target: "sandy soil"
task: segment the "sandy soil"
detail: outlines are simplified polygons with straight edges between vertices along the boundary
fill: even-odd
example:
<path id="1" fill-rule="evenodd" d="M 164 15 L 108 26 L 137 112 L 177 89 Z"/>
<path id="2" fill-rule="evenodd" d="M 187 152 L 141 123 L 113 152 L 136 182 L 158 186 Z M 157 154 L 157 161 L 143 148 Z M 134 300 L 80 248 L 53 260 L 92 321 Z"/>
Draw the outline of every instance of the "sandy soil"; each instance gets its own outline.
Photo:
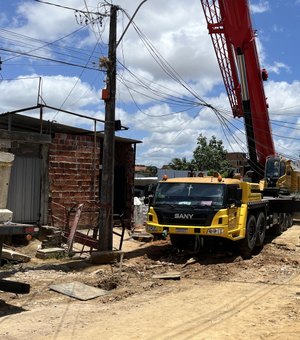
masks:
<path id="1" fill-rule="evenodd" d="M 243 260 L 235 249 L 226 244 L 220 245 L 215 244 L 196 256 L 180 253 L 173 248 L 168 241 L 156 241 L 146 244 L 129 239 L 124 242 L 125 257 L 122 266 L 117 263 L 109 265 L 91 265 L 85 260 L 40 260 L 33 257 L 30 263 L 5 267 L 0 270 L 0 277 L 32 284 L 30 294 L 17 296 L 10 293 L 0 293 L 0 339 L 90 339 L 94 338 L 111 339 L 300 339 L 300 249 L 299 245 L 300 225 L 295 225 L 277 238 L 268 237 L 268 241 L 262 250 L 248 260 Z M 48 289 L 50 284 L 67 282 L 80 282 L 109 291 L 107 295 L 86 301 L 81 301 Z M 180 272 L 180 280 L 168 279 L 154 279 L 153 275 Z M 21 250 L 28 254 L 33 253 L 38 245 L 37 240 Z"/>

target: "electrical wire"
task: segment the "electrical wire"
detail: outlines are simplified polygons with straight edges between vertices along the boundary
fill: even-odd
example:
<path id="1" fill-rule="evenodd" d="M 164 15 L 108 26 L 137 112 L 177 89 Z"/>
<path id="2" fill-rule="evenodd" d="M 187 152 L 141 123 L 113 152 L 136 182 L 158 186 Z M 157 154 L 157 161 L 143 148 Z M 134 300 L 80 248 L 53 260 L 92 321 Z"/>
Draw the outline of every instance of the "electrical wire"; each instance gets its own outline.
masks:
<path id="1" fill-rule="evenodd" d="M 73 63 L 55 59 L 47 57 L 37 56 L 39 55 L 34 55 L 29 53 L 11 50 L 12 49 L 2 48 L 0 46 L 0 50 L 3 51 L 10 52 L 18 55 L 27 56 L 32 58 L 50 61 L 56 63 L 62 64 L 64 65 L 77 67 L 95 71 L 103 72 L 103 71 L 99 69 L 86 66 Z"/>
<path id="2" fill-rule="evenodd" d="M 53 119 L 54 120 L 60 112 L 64 105 L 67 101 L 73 91 L 74 90 L 81 79 L 82 76 L 85 70 L 85 68 L 83 68 L 79 76 L 79 78 L 78 76 L 75 83 L 64 100 L 59 109 L 55 115 Z M 94 47 L 94 49 L 91 54 L 90 58 L 91 58 L 96 48 L 98 42 L 97 42 Z M 88 59 L 86 63 L 86 66 L 89 63 L 90 59 Z"/>
<path id="3" fill-rule="evenodd" d="M 8 37 L 2 34 L 2 38 L 9 41 L 13 42 L 15 47 L 17 43 L 18 44 L 25 47 L 32 46 L 32 49 L 25 52 L 30 53 L 46 48 L 50 46 L 53 48 L 57 48 L 61 49 L 84 56 L 87 54 L 81 49 L 77 49 L 66 46 L 62 46 L 57 43 L 60 42 L 67 38 L 80 32 L 87 27 L 80 27 L 80 28 L 51 42 L 48 42 L 18 33 L 1 28 L 0 31 L 5 34 L 8 35 Z M 3 60 L 3 63 L 18 57 L 14 56 Z M 35 46 L 31 43 L 37 43 L 41 46 Z M 9 37 L 10 34 L 15 39 Z M 63 55 L 70 56 L 70 55 L 65 54 Z M 84 58 L 77 58 L 82 60 Z"/>
<path id="4" fill-rule="evenodd" d="M 228 125 L 228 124 L 220 112 L 211 105 L 202 100 L 194 91 L 190 89 L 188 85 L 181 81 L 179 76 L 167 63 L 160 55 L 153 46 L 147 39 L 140 31 L 133 22 L 133 25 L 140 38 L 144 43 L 148 51 L 157 63 L 164 71 L 170 78 L 180 83 L 186 89 L 196 98 L 201 100 L 201 104 L 197 103 L 198 105 L 202 105 L 211 108 L 217 116 L 226 139 L 229 145 L 231 146 L 226 132 L 226 128 L 231 135 L 232 133 Z M 143 95 L 149 98 L 150 96 L 143 93 L 139 90 L 135 90 L 126 84 L 126 86 L 129 91 L 131 97 L 133 100 L 132 91 L 136 91 L 135 92 Z M 252 167 L 256 167 L 255 171 L 262 171 L 263 169 L 261 165 L 257 164 L 252 164 Z M 143 87 L 149 89 L 149 87 L 139 80 L 139 84 Z M 150 88 L 150 91 L 157 96 L 157 92 Z M 135 104 L 139 109 L 139 110 L 145 114 L 145 112 L 139 108 L 135 100 L 134 99 Z M 235 142 L 240 145 L 241 140 L 235 139 Z M 118 79 L 124 83 L 125 78 Z M 244 135 L 246 135 L 244 131 L 240 130 Z M 266 132 L 261 130 L 261 134 L 262 133 Z M 257 141 L 254 142 L 259 145 Z M 136 75 L 134 78 L 137 79 Z M 128 80 L 125 81 L 128 83 Z M 260 133 L 259 131 L 256 132 Z M 245 128 L 245 122 L 244 125 Z"/>
<path id="5" fill-rule="evenodd" d="M 188 98 L 179 93 L 175 93 L 163 86 L 151 85 L 139 76 L 130 71 L 124 64 L 118 61 L 124 71 L 126 71 L 131 75 L 135 82 L 126 78 L 123 74 L 118 73 L 118 79 L 127 89 L 132 99 L 139 111 L 151 117 L 160 117 L 174 115 L 201 107 L 206 107 L 212 109 L 218 120 L 226 140 L 230 147 L 232 147 L 228 136 L 233 136 L 234 141 L 241 146 L 241 140 L 232 133 L 234 127 L 238 128 L 235 131 L 245 134 L 241 129 L 234 125 L 226 116 L 230 110 L 220 110 L 209 104 L 194 91 L 187 82 L 183 80 L 180 76 L 167 62 L 154 47 L 147 37 L 142 33 L 133 21 L 132 24 L 139 37 L 152 57 L 168 77 L 182 86 L 194 99 Z M 133 96 L 133 92 L 137 94 L 145 96 L 149 99 L 162 102 L 171 106 L 182 105 L 182 110 L 178 110 L 171 113 L 158 116 L 149 114 L 140 108 Z M 81 74 L 77 80 L 71 92 L 79 81 L 81 76 L 85 69 L 89 69 L 99 71 L 98 69 L 87 66 L 92 57 L 92 53 L 89 57 L 88 61 L 85 66 L 69 62 L 33 55 L 31 53 L 49 46 L 54 46 L 57 42 L 74 33 L 74 31 L 68 35 L 57 40 L 51 43 L 46 43 L 28 52 L 13 51 L 8 49 L 0 48 L 3 51 L 45 60 L 65 65 L 81 67 L 82 69 Z M 67 9 L 76 10 L 72 8 L 51 3 L 44 1 L 34 0 L 37 2 L 43 3 Z M 272 134 L 275 136 L 292 140 L 298 140 L 300 138 L 283 136 Z M 85 3 L 87 11 L 78 11 L 87 15 L 90 21 L 91 17 L 88 10 L 86 2 Z M 95 35 L 98 34 L 101 36 L 99 27 L 97 32 L 93 29 Z M 199 115 L 199 111 L 189 122 L 193 120 Z M 62 105 L 66 102 L 70 95 L 69 93 Z M 184 131 L 184 127 L 175 138 Z M 6 60 L 6 61 L 17 57 L 15 56 Z M 150 94 L 146 94 L 145 91 L 150 91 Z M 278 123 L 272 122 L 274 124 L 281 125 Z M 96 49 L 94 46 L 93 54 Z M 293 127 L 286 127 L 291 129 Z M 79 31 L 83 28 L 75 31 Z M 133 87 L 139 87 L 139 89 Z M 140 90 L 142 88 L 144 92 Z M 127 15 L 126 12 L 122 11 Z"/>

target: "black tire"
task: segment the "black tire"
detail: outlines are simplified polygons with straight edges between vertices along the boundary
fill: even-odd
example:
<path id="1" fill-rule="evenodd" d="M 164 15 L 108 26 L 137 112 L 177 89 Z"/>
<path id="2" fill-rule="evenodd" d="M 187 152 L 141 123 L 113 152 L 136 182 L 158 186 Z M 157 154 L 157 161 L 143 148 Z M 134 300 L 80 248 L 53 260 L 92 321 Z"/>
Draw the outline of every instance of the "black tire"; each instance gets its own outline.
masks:
<path id="1" fill-rule="evenodd" d="M 274 225 L 274 227 L 272 228 L 273 234 L 276 236 L 280 236 L 286 229 L 287 231 L 287 214 L 283 213 L 281 213 L 279 217 L 279 221 L 278 224 Z"/>
<path id="2" fill-rule="evenodd" d="M 265 216 L 263 212 L 262 212 L 258 215 L 256 225 L 256 244 L 254 244 L 258 247 L 262 247 L 265 239 L 266 231 L 266 220 Z"/>
<path id="3" fill-rule="evenodd" d="M 256 229 L 256 220 L 254 216 L 253 215 L 249 215 L 247 221 L 245 238 L 239 241 L 239 247 L 241 255 L 244 259 L 248 259 L 251 258 L 251 254 L 255 246 L 256 242 L 256 234 L 257 236 Z"/>
<path id="4" fill-rule="evenodd" d="M 276 236 L 280 236 L 281 235 L 283 231 L 282 229 L 282 225 L 280 223 L 275 225 L 274 225 L 272 229 L 272 234 Z"/>
<path id="5" fill-rule="evenodd" d="M 287 214 L 288 223 L 287 227 L 288 225 L 288 228 L 292 227 L 293 223 L 293 214 L 289 213 L 290 214 Z"/>
<path id="6" fill-rule="evenodd" d="M 282 225 L 282 230 L 285 231 L 288 229 L 288 222 L 289 224 L 288 218 L 288 214 L 284 213 L 283 212 L 281 221 Z"/>

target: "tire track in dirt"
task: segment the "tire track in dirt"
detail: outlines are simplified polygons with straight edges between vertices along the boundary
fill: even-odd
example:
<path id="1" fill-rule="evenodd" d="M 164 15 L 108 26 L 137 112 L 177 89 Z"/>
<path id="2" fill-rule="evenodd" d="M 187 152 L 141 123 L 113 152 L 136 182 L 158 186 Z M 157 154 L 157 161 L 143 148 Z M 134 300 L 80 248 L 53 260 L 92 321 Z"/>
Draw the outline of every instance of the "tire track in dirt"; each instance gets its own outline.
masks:
<path id="1" fill-rule="evenodd" d="M 259 282 L 255 283 L 239 282 L 242 284 L 253 286 L 258 288 L 251 290 L 244 295 L 236 297 L 234 292 L 235 290 L 233 286 L 232 289 L 234 301 L 228 305 L 228 301 L 226 301 L 214 309 L 208 312 L 206 311 L 200 314 L 199 316 L 172 328 L 170 332 L 166 331 L 158 333 L 152 334 L 152 336 L 148 338 L 149 340 L 154 338 L 159 339 L 194 339 L 197 335 L 197 339 L 201 339 L 200 334 L 227 320 L 234 316 L 236 314 L 241 312 L 254 305 L 258 301 L 262 299 L 267 299 L 268 297 L 274 290 L 281 289 L 286 285 L 297 277 L 300 273 L 297 273 L 290 277 L 283 283 L 278 284 L 274 283 L 272 285 Z M 232 283 L 234 285 L 239 284 L 238 282 L 234 282 L 227 280 L 229 281 L 222 281 L 228 284 Z M 240 288 L 238 290 L 243 293 Z"/>

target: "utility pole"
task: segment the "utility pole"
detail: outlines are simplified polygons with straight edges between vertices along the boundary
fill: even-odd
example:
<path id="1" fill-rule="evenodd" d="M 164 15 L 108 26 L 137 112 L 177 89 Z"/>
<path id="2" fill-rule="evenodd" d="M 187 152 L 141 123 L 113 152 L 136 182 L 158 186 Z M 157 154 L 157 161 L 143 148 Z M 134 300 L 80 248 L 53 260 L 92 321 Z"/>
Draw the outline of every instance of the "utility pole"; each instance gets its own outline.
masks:
<path id="1" fill-rule="evenodd" d="M 112 235 L 113 237 L 113 219 L 114 183 L 114 170 L 115 148 L 115 106 L 116 84 L 116 48 L 117 14 L 118 7 L 113 5 L 112 4 L 110 11 L 110 20 L 109 45 L 107 66 L 107 85 L 106 89 L 107 97 L 105 100 L 105 120 L 104 135 L 103 150 L 102 173 L 100 192 L 100 201 L 99 236 L 99 251 L 108 251 L 112 250 L 113 245 Z"/>
<path id="2" fill-rule="evenodd" d="M 105 64 L 107 70 L 107 74 L 105 94 L 105 120 L 104 135 L 103 150 L 102 173 L 100 192 L 100 213 L 98 225 L 99 233 L 99 243 L 98 241 L 99 251 L 111 251 L 113 247 L 113 218 L 114 208 L 113 204 L 114 200 L 114 171 L 115 149 L 115 108 L 116 86 L 116 51 L 119 44 L 140 8 L 147 0 L 143 0 L 137 8 L 120 38 L 117 44 L 117 12 L 119 8 L 118 6 L 112 5 L 110 11 L 110 20 L 109 43 L 108 58 Z"/>

